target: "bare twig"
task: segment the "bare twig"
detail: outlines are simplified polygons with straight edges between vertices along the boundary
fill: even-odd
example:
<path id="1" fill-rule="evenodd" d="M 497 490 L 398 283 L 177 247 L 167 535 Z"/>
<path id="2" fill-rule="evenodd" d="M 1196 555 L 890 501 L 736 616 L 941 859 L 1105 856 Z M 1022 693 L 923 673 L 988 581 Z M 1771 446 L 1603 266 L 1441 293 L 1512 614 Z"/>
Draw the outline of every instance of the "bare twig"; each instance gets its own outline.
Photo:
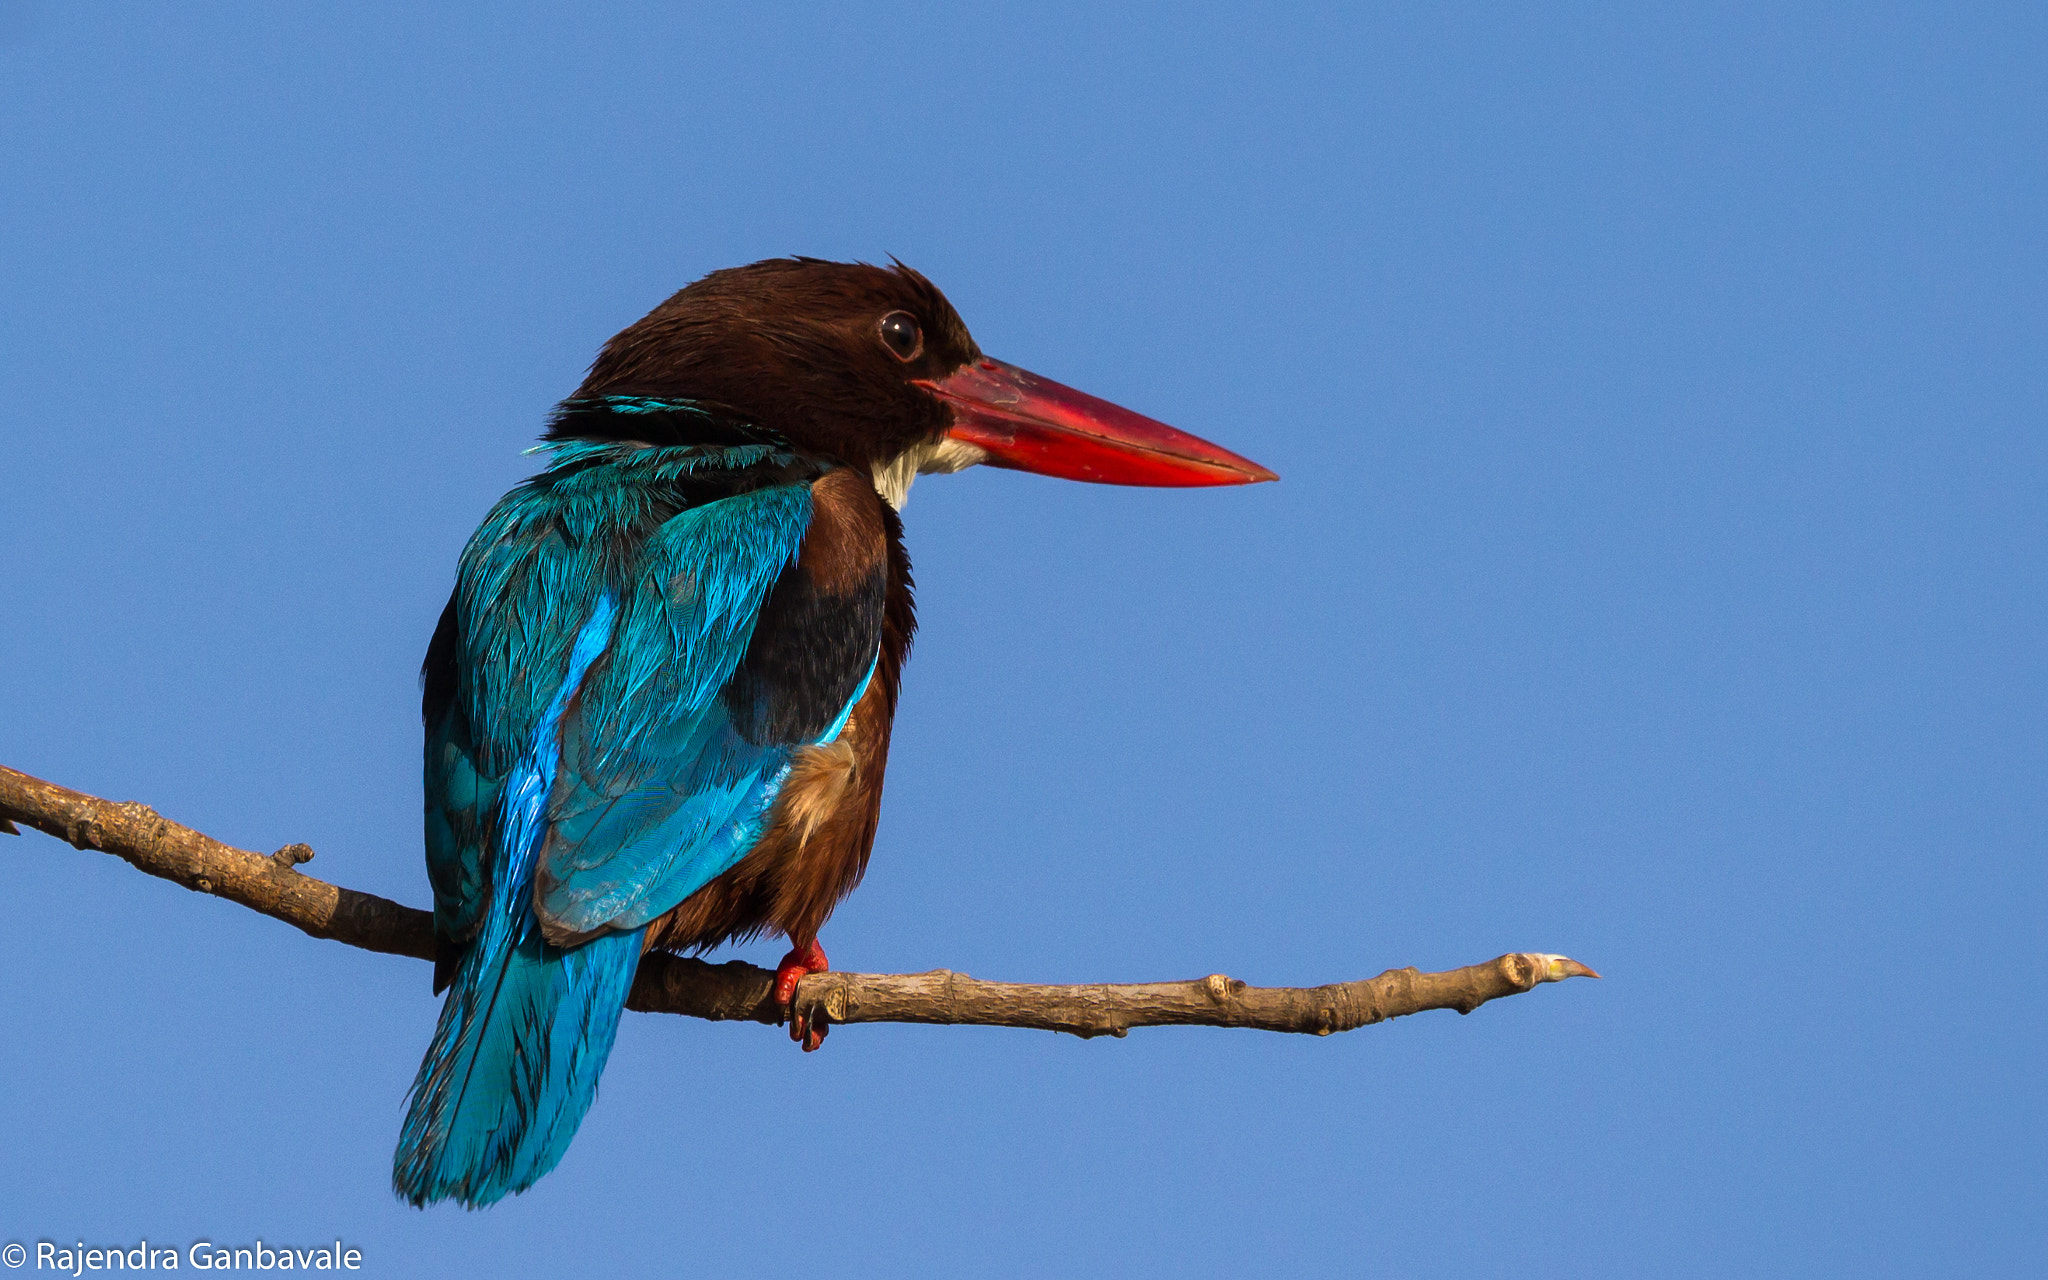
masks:
<path id="1" fill-rule="evenodd" d="M 1136 984 L 1045 985 L 989 982 L 942 970 L 908 976 L 829 972 L 805 976 L 798 988 L 794 1011 L 821 1023 L 895 1022 L 1010 1026 L 1119 1037 L 1137 1025 L 1202 1025 L 1327 1034 L 1435 1008 L 1470 1012 L 1491 999 L 1527 991 L 1540 983 L 1598 974 L 1566 956 L 1512 952 L 1480 964 L 1432 974 L 1399 968 L 1366 980 L 1309 988 L 1256 988 L 1219 974 L 1192 981 Z M 379 952 L 431 960 L 434 949 L 430 913 L 313 879 L 295 868 L 314 857 L 311 848 L 295 843 L 266 856 L 231 846 L 164 818 L 143 803 L 106 801 L 0 766 L 0 832 L 22 823 L 82 848 L 110 852 L 149 874 L 238 903 L 320 937 Z M 718 965 L 656 952 L 643 957 L 627 1006 L 635 1010 L 779 1025 L 788 1013 L 772 999 L 773 972 L 739 961 Z"/>

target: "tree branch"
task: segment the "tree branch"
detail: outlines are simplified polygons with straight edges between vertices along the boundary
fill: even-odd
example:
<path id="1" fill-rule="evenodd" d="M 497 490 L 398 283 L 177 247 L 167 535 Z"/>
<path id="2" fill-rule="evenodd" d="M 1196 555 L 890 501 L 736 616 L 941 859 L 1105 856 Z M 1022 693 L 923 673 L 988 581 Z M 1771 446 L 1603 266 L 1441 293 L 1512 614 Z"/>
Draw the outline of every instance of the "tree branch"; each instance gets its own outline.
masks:
<path id="1" fill-rule="evenodd" d="M 1594 971 L 1564 956 L 1512 952 L 1487 962 L 1443 972 L 1392 969 L 1372 979 L 1308 988 L 1255 988 L 1220 974 L 1192 981 L 1134 984 L 1044 985 L 990 982 L 943 970 L 905 976 L 828 972 L 803 977 L 793 1007 L 817 1023 L 894 1022 L 1007 1026 L 1062 1031 L 1081 1036 L 1123 1035 L 1134 1025 L 1207 1025 L 1324 1035 L 1435 1008 L 1470 1012 L 1487 1001 Z M 222 897 L 326 939 L 373 951 L 430 960 L 435 953 L 429 913 L 303 875 L 296 867 L 314 857 L 310 847 L 293 843 L 267 856 L 234 847 L 164 818 L 146 804 L 102 800 L 0 766 L 0 831 L 17 834 L 12 823 L 28 825 L 82 849 L 106 851 L 144 871 L 192 890 Z M 627 1005 L 634 1010 L 780 1025 L 788 1013 L 772 999 L 773 972 L 742 962 L 710 963 L 654 951 L 643 957 Z"/>

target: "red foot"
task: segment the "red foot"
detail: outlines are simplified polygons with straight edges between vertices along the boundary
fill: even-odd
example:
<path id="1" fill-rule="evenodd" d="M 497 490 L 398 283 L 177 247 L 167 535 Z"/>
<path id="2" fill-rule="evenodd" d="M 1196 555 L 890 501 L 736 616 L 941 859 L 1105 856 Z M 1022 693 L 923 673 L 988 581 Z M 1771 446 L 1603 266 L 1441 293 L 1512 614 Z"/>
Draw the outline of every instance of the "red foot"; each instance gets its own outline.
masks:
<path id="1" fill-rule="evenodd" d="M 830 962 L 814 938 L 802 947 L 793 947 L 778 965 L 774 990 L 775 1000 L 786 1008 L 792 1004 L 798 983 L 807 974 L 828 971 Z M 822 1022 L 813 1028 L 804 1016 L 792 1014 L 790 1026 L 792 1040 L 801 1044 L 806 1052 L 814 1051 L 821 1045 L 828 1029 Z"/>

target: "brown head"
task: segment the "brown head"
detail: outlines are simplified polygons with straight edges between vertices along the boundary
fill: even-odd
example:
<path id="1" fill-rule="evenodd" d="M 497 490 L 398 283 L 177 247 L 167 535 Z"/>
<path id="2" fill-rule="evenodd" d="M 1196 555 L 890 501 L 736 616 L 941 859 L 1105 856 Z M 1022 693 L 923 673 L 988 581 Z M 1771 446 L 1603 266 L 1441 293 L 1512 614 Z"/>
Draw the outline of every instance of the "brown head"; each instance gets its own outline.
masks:
<path id="1" fill-rule="evenodd" d="M 914 475 L 984 463 L 1106 483 L 1184 485 L 1244 483 L 1275 478 L 1271 472 L 1205 441 L 984 356 L 955 310 L 937 288 L 913 269 L 784 257 L 714 272 L 680 291 L 606 344 L 575 396 L 581 403 L 617 396 L 691 401 L 709 413 L 704 418 L 663 417 L 655 443 L 709 443 L 727 423 L 767 433 L 804 454 L 853 466 L 875 477 L 877 490 L 899 507 Z M 581 415 L 558 420 L 553 435 L 580 435 L 594 430 Z M 657 424 L 625 415 L 601 432 L 617 436 Z M 703 439 L 687 438 L 700 422 Z"/>

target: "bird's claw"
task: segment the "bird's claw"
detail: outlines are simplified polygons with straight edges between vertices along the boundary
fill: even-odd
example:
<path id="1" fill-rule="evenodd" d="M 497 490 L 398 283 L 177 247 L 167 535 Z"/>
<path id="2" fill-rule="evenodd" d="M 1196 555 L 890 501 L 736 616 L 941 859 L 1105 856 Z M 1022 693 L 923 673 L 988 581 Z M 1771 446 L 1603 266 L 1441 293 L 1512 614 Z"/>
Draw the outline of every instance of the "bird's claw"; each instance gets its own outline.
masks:
<path id="1" fill-rule="evenodd" d="M 810 1018 L 791 1009 L 798 984 L 808 974 L 827 971 L 830 964 L 815 939 L 802 947 L 793 947 L 783 958 L 777 969 L 774 990 L 776 1002 L 790 1010 L 790 1032 L 792 1040 L 802 1045 L 805 1052 L 815 1051 L 822 1043 L 829 1029 L 821 1018 L 814 1026 Z"/>
<path id="2" fill-rule="evenodd" d="M 821 1021 L 814 1026 L 804 1015 L 793 1015 L 791 1023 L 791 1039 L 800 1044 L 804 1052 L 812 1052 L 820 1047 L 828 1031 L 828 1025 Z"/>

